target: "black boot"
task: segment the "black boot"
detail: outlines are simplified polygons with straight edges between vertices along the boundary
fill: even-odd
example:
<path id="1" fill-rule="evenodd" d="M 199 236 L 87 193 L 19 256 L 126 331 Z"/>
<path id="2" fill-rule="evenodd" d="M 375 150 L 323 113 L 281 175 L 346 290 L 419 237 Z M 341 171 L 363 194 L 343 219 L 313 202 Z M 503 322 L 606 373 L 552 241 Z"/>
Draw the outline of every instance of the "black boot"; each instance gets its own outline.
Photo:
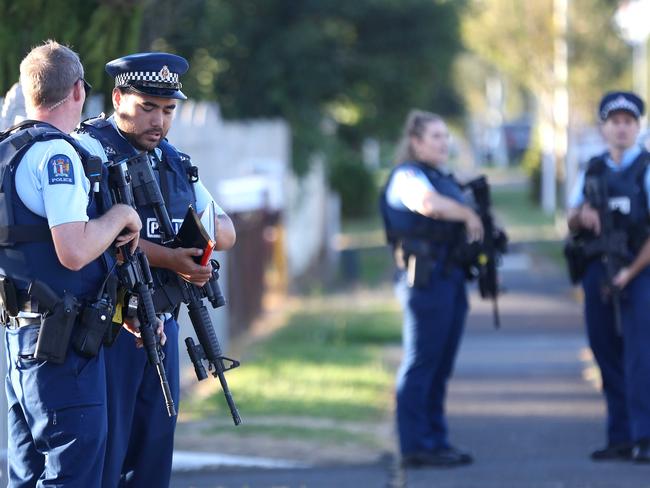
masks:
<path id="1" fill-rule="evenodd" d="M 402 455 L 402 466 L 407 468 L 428 467 L 452 467 L 470 464 L 473 460 L 472 456 L 468 453 L 459 450 L 455 448 L 450 447 L 448 448 L 440 448 L 428 451 L 418 451 Z"/>
<path id="2" fill-rule="evenodd" d="M 596 450 L 591 453 L 591 459 L 595 461 L 627 460 L 630 460 L 632 456 L 632 452 L 634 445 L 631 443 L 621 443 L 619 444 L 611 444 L 604 448 Z"/>
<path id="3" fill-rule="evenodd" d="M 632 450 L 632 460 L 636 463 L 650 463 L 650 439 L 643 439 L 638 441 L 637 441 Z"/>

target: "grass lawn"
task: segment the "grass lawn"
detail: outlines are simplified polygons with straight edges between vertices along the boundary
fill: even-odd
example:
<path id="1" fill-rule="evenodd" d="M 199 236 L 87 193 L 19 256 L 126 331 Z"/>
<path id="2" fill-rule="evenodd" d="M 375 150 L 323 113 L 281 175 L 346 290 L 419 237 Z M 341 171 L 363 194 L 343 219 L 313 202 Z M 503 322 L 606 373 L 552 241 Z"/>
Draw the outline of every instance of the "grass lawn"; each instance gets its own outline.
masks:
<path id="1" fill-rule="evenodd" d="M 376 434 L 349 427 L 360 423 L 366 425 L 385 419 L 392 409 L 397 356 L 386 357 L 388 346 L 399 346 L 401 339 L 401 314 L 394 299 L 361 304 L 344 297 L 343 304 L 332 305 L 326 298 L 315 305 L 307 300 L 300 310 L 292 314 L 285 325 L 246 349 L 241 358 L 242 366 L 227 373 L 228 382 L 244 422 L 237 429 L 237 435 L 275 438 L 311 439 L 315 442 L 333 444 L 351 442 L 367 446 L 376 446 Z M 356 284 L 364 288 L 372 288 L 386 283 L 393 267 L 389 250 L 384 246 L 383 227 L 377 215 L 366 220 L 342 222 L 343 235 L 352 241 L 347 244 L 348 256 L 342 257 L 340 284 L 345 284 L 344 259 L 352 266 Z M 205 435 L 231 431 L 230 415 L 221 388 L 215 388 L 207 397 L 194 396 L 184 401 L 182 411 L 187 420 L 214 420 Z M 290 422 L 297 417 L 301 422 Z"/>
<path id="2" fill-rule="evenodd" d="M 386 345 L 400 343 L 400 314 L 394 304 L 386 304 L 367 310 L 309 310 L 294 314 L 287 325 L 269 337 L 253 345 L 242 359 L 243 366 L 228 373 L 228 381 L 242 416 L 285 417 L 298 416 L 355 421 L 370 421 L 381 418 L 391 407 L 395 368 L 384 356 Z M 203 399 L 191 401 L 183 411 L 199 418 L 215 416 L 222 417 L 229 415 L 221 390 Z M 269 428 L 258 426 L 253 431 Z"/>
<path id="3" fill-rule="evenodd" d="M 547 257 L 560 266 L 564 266 L 562 237 L 555 224 L 555 217 L 545 214 L 540 207 L 534 204 L 530 199 L 527 186 L 500 188 L 498 186 L 493 188 L 492 193 L 493 206 L 498 222 L 504 225 L 511 241 L 521 241 L 535 253 Z"/>
<path id="4" fill-rule="evenodd" d="M 493 205 L 495 209 L 504 220 L 507 225 L 515 226 L 536 227 L 554 225 L 554 217 L 544 213 L 539 206 L 535 205 L 531 200 L 529 196 L 527 187 L 503 188 L 496 187 L 492 189 L 492 195 Z"/>
<path id="5" fill-rule="evenodd" d="M 245 423 L 237 427 L 236 432 L 238 437 L 244 437 L 263 436 L 274 439 L 284 439 L 288 437 L 299 440 L 309 440 L 318 439 L 319 443 L 338 445 L 345 443 L 351 442 L 374 448 L 378 446 L 377 440 L 371 433 L 357 432 L 351 432 L 345 429 L 333 427 L 314 427 L 296 426 L 283 424 L 277 425 L 264 425 L 254 424 L 250 425 Z M 231 433 L 233 430 L 232 425 L 217 425 L 205 431 L 205 435 L 217 435 L 225 433 Z"/>

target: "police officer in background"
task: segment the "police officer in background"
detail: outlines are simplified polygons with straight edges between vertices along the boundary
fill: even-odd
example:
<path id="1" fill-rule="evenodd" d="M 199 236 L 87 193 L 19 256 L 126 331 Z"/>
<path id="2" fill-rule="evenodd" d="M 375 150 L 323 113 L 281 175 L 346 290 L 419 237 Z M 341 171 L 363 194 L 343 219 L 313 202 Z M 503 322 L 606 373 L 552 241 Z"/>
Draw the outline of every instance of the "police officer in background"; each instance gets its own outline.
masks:
<path id="1" fill-rule="evenodd" d="M 25 109 L 25 101 L 19 81 L 8 90 L 4 97 L 1 109 L 0 110 L 0 130 L 4 130 L 24 119 Z"/>
<path id="2" fill-rule="evenodd" d="M 591 160 L 580 175 L 570 196 L 568 222 L 570 231 L 588 233 L 591 243 L 600 238 L 604 223 L 597 209 L 597 205 L 585 191 L 585 182 L 595 178 L 606 187 L 609 198 L 606 203 L 608 215 L 615 231 L 622 231 L 627 238 L 624 251 L 628 257 L 624 266 L 616 271 L 612 285 L 620 291 L 620 305 L 621 331 L 617 330 L 611 290 L 604 288 L 606 269 L 601 256 L 592 256 L 581 279 L 585 297 L 585 318 L 590 345 L 601 372 L 603 389 L 607 405 L 607 446 L 590 454 L 593 460 L 633 459 L 637 462 L 650 462 L 650 268 L 650 232 L 650 173 L 647 169 L 650 155 L 636 143 L 640 132 L 639 117 L 644 113 L 644 103 L 636 94 L 628 92 L 609 92 L 602 98 L 599 108 L 601 131 L 607 145 L 607 151 Z"/>
<path id="3" fill-rule="evenodd" d="M 398 165 L 392 172 L 382 193 L 380 204 L 388 238 L 393 247 L 398 270 L 396 292 L 403 309 L 403 358 L 397 381 L 397 423 L 402 461 L 405 467 L 430 466 L 455 466 L 472 463 L 471 455 L 452 446 L 449 442 L 444 409 L 447 382 L 450 377 L 468 309 L 464 271 L 452 256 L 452 250 L 464 241 L 480 241 L 483 237 L 483 227 L 479 217 L 466 201 L 460 186 L 446 168 L 449 152 L 449 132 L 443 119 L 429 112 L 412 111 L 407 118 L 397 159 Z"/>
<path id="4" fill-rule="evenodd" d="M 82 356 L 67 343 L 55 344 L 73 326 L 73 334 L 87 325 L 76 316 L 73 296 L 81 307 L 93 302 L 110 271 L 111 260 L 104 252 L 114 243 L 136 247 L 141 226 L 137 213 L 126 205 L 116 205 L 100 217 L 98 203 L 84 170 L 87 155 L 67 135 L 78 123 L 89 86 L 84 79 L 84 70 L 77 54 L 54 41 L 48 41 L 30 52 L 20 64 L 20 81 L 25 97 L 27 117 L 33 121 L 4 136 L 0 146 L 4 197 L 0 205 L 2 245 L 0 249 L 1 289 L 8 371 L 6 382 L 8 405 L 8 475 L 10 487 L 59 486 L 86 488 L 100 486 L 106 444 L 107 426 L 104 355 L 100 348 L 93 357 Z M 60 298 L 67 297 L 65 302 L 47 306 L 46 296 L 35 292 L 35 286 L 27 286 L 34 280 L 47 286 Z"/>
<path id="5" fill-rule="evenodd" d="M 185 100 L 179 77 L 188 70 L 188 62 L 182 57 L 165 53 L 137 53 L 108 62 L 105 70 L 116 80 L 112 96 L 114 114 L 106 119 L 102 116 L 84 122 L 75 136 L 90 152 L 101 157 L 103 161 L 119 161 L 145 151 L 155 171 L 172 222 L 181 223 L 190 204 L 201 214 L 210 206 L 215 207 L 216 250 L 227 250 L 235 244 L 235 231 L 231 220 L 215 203 L 211 195 L 198 178 L 188 156 L 180 152 L 165 139 L 172 123 L 178 100 Z M 135 349 L 132 339 L 122 333 L 112 348 L 106 352 L 109 416 L 109 435 L 103 487 L 115 488 L 121 476 L 126 487 L 168 486 L 170 480 L 174 433 L 177 418 L 167 416 L 156 371 L 148 365 L 146 355 Z M 165 279 L 165 273 L 176 273 L 191 283 L 201 286 L 211 277 L 212 266 L 200 266 L 191 258 L 203 254 L 203 249 L 163 247 L 154 214 L 149 208 L 139 208 L 138 212 L 145 223 L 140 244 L 151 264 L 156 286 Z M 174 400 L 178 403 L 179 381 L 178 323 L 172 313 L 165 316 L 165 331 L 168 341 L 164 349 L 164 361 Z"/>

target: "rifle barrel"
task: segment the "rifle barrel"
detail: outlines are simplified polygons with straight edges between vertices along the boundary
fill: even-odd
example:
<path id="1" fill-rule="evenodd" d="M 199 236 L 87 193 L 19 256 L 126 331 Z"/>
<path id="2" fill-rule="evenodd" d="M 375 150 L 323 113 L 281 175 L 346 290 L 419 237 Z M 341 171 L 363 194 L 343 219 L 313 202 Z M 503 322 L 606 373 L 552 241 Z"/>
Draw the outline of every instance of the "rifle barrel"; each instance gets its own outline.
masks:
<path id="1" fill-rule="evenodd" d="M 496 295 L 495 295 L 492 301 L 493 303 L 493 318 L 495 329 L 499 329 L 501 324 L 500 321 L 500 317 L 498 305 L 498 301 Z"/>
<path id="2" fill-rule="evenodd" d="M 226 380 L 223 371 L 223 365 L 220 372 L 218 367 L 216 369 L 215 374 L 218 378 L 220 382 L 228 405 L 235 425 L 239 425 L 242 421 L 232 395 L 230 391 Z"/>
<path id="3" fill-rule="evenodd" d="M 168 414 L 171 417 L 176 415 L 176 410 L 163 363 L 163 355 L 156 335 L 157 321 L 151 291 L 147 284 L 143 282 L 138 282 L 134 288 L 139 297 L 139 307 L 141 316 L 140 325 L 140 330 L 143 343 L 150 364 L 155 367 L 161 384 L 162 391 Z M 137 249 L 138 257 L 132 260 L 132 264 L 142 267 L 145 263 L 149 264 L 143 252 Z M 147 270 L 149 274 L 151 270 Z"/>
<path id="4" fill-rule="evenodd" d="M 166 375 L 164 368 L 163 362 L 159 361 L 156 368 L 163 392 L 164 397 L 167 411 L 169 417 L 173 417 L 177 415 L 177 413 L 168 381 Z"/>
<path id="5" fill-rule="evenodd" d="M 613 307 L 614 315 L 615 328 L 617 335 L 621 336 L 623 332 L 622 323 L 621 311 L 620 298 L 620 294 L 618 290 L 614 290 L 616 291 L 612 291 L 611 298 Z"/>

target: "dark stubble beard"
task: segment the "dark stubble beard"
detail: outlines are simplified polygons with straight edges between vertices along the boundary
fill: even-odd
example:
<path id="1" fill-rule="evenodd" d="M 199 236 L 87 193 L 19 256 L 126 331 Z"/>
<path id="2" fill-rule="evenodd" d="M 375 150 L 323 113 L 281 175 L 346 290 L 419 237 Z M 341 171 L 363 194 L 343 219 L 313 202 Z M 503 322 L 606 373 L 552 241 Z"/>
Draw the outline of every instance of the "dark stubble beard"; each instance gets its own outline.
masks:
<path id="1" fill-rule="evenodd" d="M 151 151 L 160 144 L 160 142 L 165 136 L 163 129 L 156 130 L 150 129 L 141 133 L 136 132 L 137 129 L 128 116 L 124 116 L 116 113 L 116 121 L 121 134 L 127 139 L 132 146 L 141 151 Z M 142 141 L 148 132 L 160 132 L 161 135 L 158 142 L 152 144 Z"/>

